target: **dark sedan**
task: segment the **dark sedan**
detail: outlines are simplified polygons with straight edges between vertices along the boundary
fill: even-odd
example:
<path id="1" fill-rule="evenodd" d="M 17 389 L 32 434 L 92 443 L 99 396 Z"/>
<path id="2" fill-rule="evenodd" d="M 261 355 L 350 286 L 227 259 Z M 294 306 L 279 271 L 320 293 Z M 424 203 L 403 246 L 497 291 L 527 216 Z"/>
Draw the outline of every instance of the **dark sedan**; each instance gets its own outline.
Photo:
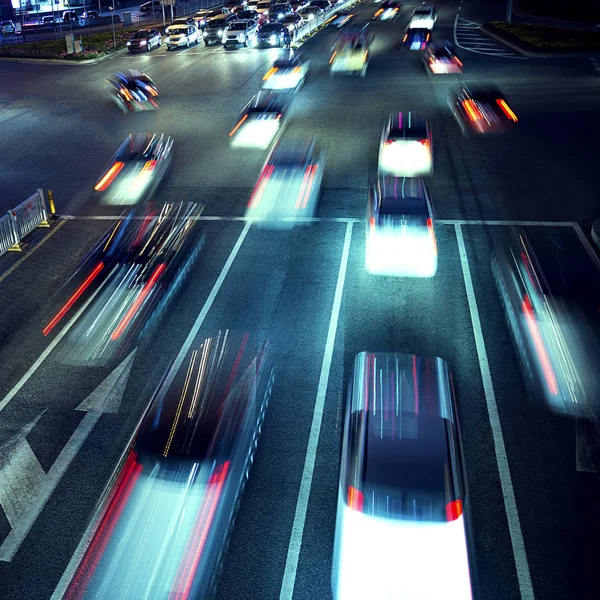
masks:
<path id="1" fill-rule="evenodd" d="M 289 47 L 290 43 L 290 34 L 287 28 L 280 23 L 276 22 L 262 25 L 257 34 L 257 46 L 268 47 Z"/>
<path id="2" fill-rule="evenodd" d="M 136 32 L 135 32 L 127 43 L 127 47 L 130 52 L 143 51 L 149 51 L 153 48 L 162 46 L 162 35 L 157 29 L 142 29 Z"/>

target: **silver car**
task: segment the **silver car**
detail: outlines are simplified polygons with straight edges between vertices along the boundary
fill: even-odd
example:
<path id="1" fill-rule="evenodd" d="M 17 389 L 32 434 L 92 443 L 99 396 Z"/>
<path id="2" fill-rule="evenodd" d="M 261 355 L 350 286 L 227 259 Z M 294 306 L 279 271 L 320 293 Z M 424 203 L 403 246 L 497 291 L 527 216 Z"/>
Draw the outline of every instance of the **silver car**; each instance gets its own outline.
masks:
<path id="1" fill-rule="evenodd" d="M 255 45 L 257 30 L 258 27 L 256 21 L 252 19 L 242 20 L 233 21 L 227 28 L 222 38 L 223 45 L 227 48 L 234 47 L 241 45 L 246 47 Z"/>

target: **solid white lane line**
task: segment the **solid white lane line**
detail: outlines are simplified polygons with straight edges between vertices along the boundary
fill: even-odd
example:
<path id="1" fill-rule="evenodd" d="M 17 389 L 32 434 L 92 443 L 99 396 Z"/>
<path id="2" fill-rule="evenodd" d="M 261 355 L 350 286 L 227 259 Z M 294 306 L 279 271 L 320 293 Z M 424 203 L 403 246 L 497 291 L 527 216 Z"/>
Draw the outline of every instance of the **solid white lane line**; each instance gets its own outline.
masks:
<path id="1" fill-rule="evenodd" d="M 164 384 L 169 386 L 181 365 L 208 313 L 232 265 L 251 226 L 251 222 L 247 222 L 244 227 L 208 297 L 203 306 L 184 343 Z M 50 600 L 58 600 L 62 599 L 93 537 L 93 533 L 98 525 L 97 520 L 101 509 L 98 508 L 92 518 L 52 595 Z"/>
<path id="2" fill-rule="evenodd" d="M 484 338 L 478 309 L 465 245 L 461 225 L 455 225 L 455 230 L 471 320 L 490 424 L 493 438 L 495 455 L 503 494 L 504 503 L 520 592 L 522 600 L 534 600 L 534 595 L 528 563 L 508 461 L 492 380 Z"/>
<path id="3" fill-rule="evenodd" d="M 347 223 L 346 232 L 329 326 L 314 410 L 304 466 L 288 550 L 285 569 L 280 594 L 280 600 L 292 600 L 308 505 L 312 483 L 322 419 L 332 360 L 346 274 L 353 227 L 353 223 Z"/>

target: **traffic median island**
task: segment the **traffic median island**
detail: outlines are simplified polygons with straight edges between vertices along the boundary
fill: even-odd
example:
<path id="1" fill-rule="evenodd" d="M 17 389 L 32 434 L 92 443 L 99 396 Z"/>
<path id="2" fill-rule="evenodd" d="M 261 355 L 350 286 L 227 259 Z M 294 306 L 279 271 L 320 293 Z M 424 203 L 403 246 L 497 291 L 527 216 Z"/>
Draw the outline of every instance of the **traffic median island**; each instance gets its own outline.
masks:
<path id="1" fill-rule="evenodd" d="M 124 49 L 132 34 L 137 28 L 115 31 L 115 40 L 112 32 L 87 35 L 81 35 L 82 52 L 75 54 L 68 54 L 66 42 L 64 38 L 53 40 L 20 44 L 0 46 L 0 57 L 5 58 L 25 59 L 54 60 L 76 62 L 82 62 L 99 59 Z"/>
<path id="2" fill-rule="evenodd" d="M 562 56 L 600 53 L 600 32 L 587 31 L 520 23 L 510 23 L 497 21 L 484 24 L 481 28 L 482 32 L 527 56 L 551 57 Z"/>

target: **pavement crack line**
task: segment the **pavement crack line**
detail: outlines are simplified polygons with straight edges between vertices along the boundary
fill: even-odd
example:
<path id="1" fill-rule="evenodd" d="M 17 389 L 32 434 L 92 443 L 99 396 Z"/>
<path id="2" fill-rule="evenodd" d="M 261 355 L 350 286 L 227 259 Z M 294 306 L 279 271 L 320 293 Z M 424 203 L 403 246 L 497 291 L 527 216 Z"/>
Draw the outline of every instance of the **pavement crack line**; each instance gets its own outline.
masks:
<path id="1" fill-rule="evenodd" d="M 285 569 L 280 594 L 280 600 L 292 600 L 302 542 L 316 459 L 325 401 L 332 361 L 336 335 L 347 268 L 353 228 L 353 223 L 349 222 L 346 226 L 346 230 L 336 287 L 320 376 L 302 476 L 286 561 Z"/>
<path id="2" fill-rule="evenodd" d="M 512 481 L 491 374 L 471 273 L 461 225 L 455 224 L 455 231 L 471 320 L 489 420 L 492 432 L 495 456 L 502 490 L 503 498 L 517 575 L 521 600 L 535 600 L 526 552 Z"/>

